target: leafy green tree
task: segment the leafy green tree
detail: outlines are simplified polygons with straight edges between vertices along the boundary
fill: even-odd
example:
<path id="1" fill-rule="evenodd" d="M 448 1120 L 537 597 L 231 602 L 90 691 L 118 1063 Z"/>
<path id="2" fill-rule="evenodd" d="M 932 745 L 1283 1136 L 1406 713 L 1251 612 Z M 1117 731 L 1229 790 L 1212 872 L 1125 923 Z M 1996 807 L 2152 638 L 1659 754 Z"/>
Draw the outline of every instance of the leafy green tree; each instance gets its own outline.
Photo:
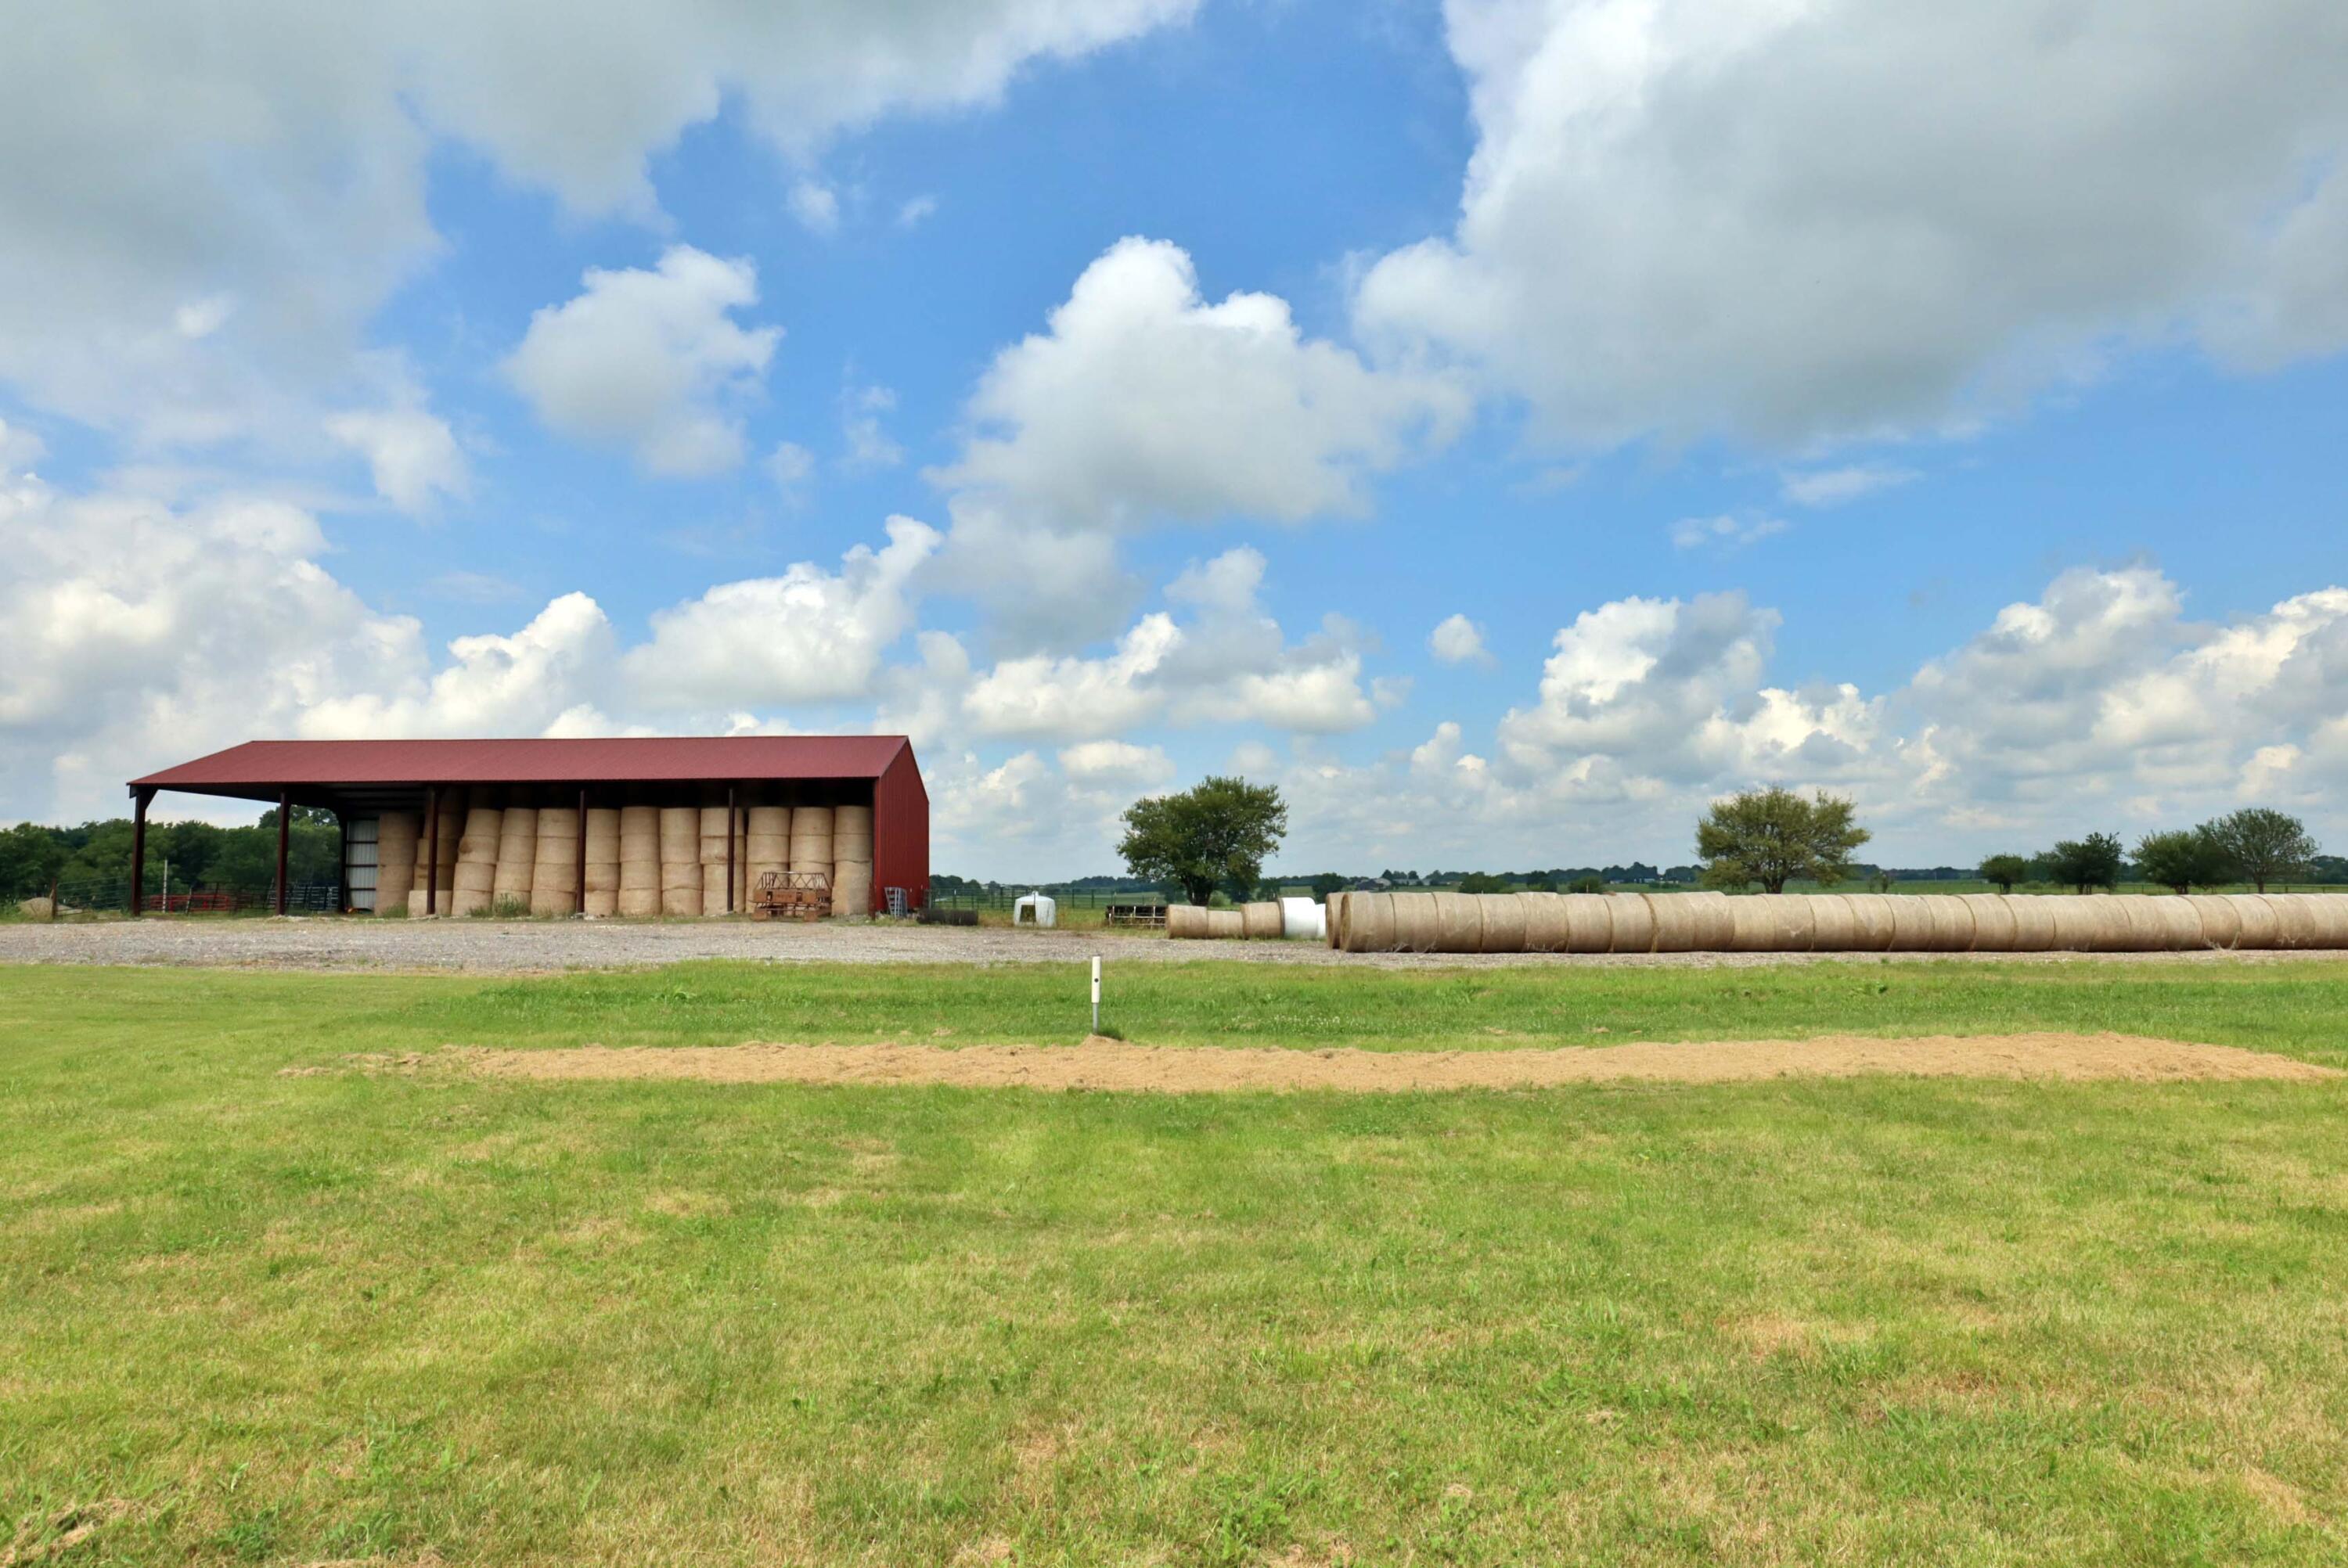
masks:
<path id="1" fill-rule="evenodd" d="M 1123 814 L 1127 830 L 1118 850 L 1133 875 L 1179 886 L 1192 904 L 1204 906 L 1219 886 L 1239 898 L 1260 883 L 1262 862 L 1276 850 L 1286 830 L 1286 810 L 1276 786 L 1254 785 L 1237 776 L 1210 776 L 1189 791 L 1140 800 Z"/>
<path id="2" fill-rule="evenodd" d="M 45 894 L 68 858 L 69 848 L 53 830 L 27 822 L 0 832 L 0 893 L 20 897 Z"/>
<path id="3" fill-rule="evenodd" d="M 1594 875 L 1586 875 L 1573 879 L 1568 886 L 1568 891 L 1581 894 L 1603 894 L 1608 890 L 1603 877 Z"/>
<path id="4" fill-rule="evenodd" d="M 2205 824 L 2202 831 L 2209 835 L 2233 875 L 2250 882 L 2262 894 L 2270 882 L 2294 880 L 2304 876 L 2319 848 L 2301 820 L 2271 808 L 2250 806 Z"/>
<path id="5" fill-rule="evenodd" d="M 1547 873 L 1538 873 L 1532 876 L 1526 886 L 1529 891 L 1547 893 L 1554 893 L 1558 891 L 1557 882 L 1554 876 Z"/>
<path id="6" fill-rule="evenodd" d="M 2116 889 L 2124 858 L 2124 846 L 2115 835 L 2098 833 L 2077 841 L 2060 841 L 2043 856 L 2051 878 L 2085 895 L 2093 886 Z"/>
<path id="7" fill-rule="evenodd" d="M 1500 894 L 1513 891 L 1513 885 L 1503 876 L 1479 872 L 1472 872 L 1462 876 L 1457 882 L 1457 891 L 1469 894 Z"/>
<path id="8" fill-rule="evenodd" d="M 2028 880 L 2032 863 L 2021 855 L 1999 854 L 1984 858 L 1977 870 L 1982 880 L 1997 885 L 2001 892 L 2010 894 L 2015 884 Z"/>
<path id="9" fill-rule="evenodd" d="M 2142 877 L 2183 896 L 2194 886 L 2210 886 L 2230 879 L 2230 860 L 2208 828 L 2149 833 L 2140 838 L 2133 856 Z"/>
<path id="10" fill-rule="evenodd" d="M 1696 831 L 1696 848 L 1706 886 L 1742 886 L 1757 881 L 1767 894 L 1781 894 L 1787 880 L 1802 876 L 1829 886 L 1849 875 L 1851 854 L 1872 836 L 1855 824 L 1853 802 L 1820 791 L 1807 800 L 1782 786 L 1744 793 L 1715 803 Z"/>
<path id="11" fill-rule="evenodd" d="M 1313 877 L 1310 885 L 1312 894 L 1317 899 L 1325 900 L 1331 894 L 1346 889 L 1350 885 L 1348 878 L 1334 873 L 1323 873 Z"/>

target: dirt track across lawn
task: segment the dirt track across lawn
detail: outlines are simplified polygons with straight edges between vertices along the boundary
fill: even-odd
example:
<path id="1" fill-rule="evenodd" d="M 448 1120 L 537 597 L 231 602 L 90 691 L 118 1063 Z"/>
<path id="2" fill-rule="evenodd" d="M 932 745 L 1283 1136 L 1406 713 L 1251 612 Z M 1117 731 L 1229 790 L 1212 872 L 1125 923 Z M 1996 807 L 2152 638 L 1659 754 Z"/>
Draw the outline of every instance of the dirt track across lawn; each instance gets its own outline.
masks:
<path id="1" fill-rule="evenodd" d="M 747 1043 L 734 1047 L 581 1048 L 522 1050 L 458 1049 L 386 1062 L 359 1059 L 360 1067 L 449 1068 L 491 1077 L 542 1081 L 627 1080 L 883 1086 L 924 1085 L 1181 1093 L 1313 1091 L 1369 1092 L 1536 1088 L 1577 1083 L 1638 1081 L 1695 1083 L 1875 1074 L 2037 1080 L 2166 1082 L 2249 1080 L 2321 1081 L 2341 1074 L 2292 1058 L 2230 1047 L 2112 1034 L 2028 1033 L 1999 1036 L 1889 1039 L 1845 1036 L 1726 1042 L 1635 1043 L 1600 1048 L 1427 1051 L 1157 1047 L 1093 1037 L 1077 1046 Z"/>
<path id="2" fill-rule="evenodd" d="M 350 971 L 551 972 L 650 967 L 701 958 L 773 962 L 1004 964 L 1081 962 L 1097 952 L 1115 962 L 1244 962 L 1377 968 L 1544 967 L 1560 968 L 1743 968 L 1821 962 L 2240 965 L 2336 960 L 2348 954 L 2324 952 L 2072 954 L 1844 954 L 1684 953 L 1655 955 L 1344 954 L 1305 941 L 1172 941 L 1162 937 L 1119 932 L 925 927 L 886 923 L 798 926 L 743 921 L 596 921 L 457 919 L 407 921 L 325 917 L 261 919 L 176 917 L 89 922 L 0 922 L 0 963 L 63 963 Z"/>

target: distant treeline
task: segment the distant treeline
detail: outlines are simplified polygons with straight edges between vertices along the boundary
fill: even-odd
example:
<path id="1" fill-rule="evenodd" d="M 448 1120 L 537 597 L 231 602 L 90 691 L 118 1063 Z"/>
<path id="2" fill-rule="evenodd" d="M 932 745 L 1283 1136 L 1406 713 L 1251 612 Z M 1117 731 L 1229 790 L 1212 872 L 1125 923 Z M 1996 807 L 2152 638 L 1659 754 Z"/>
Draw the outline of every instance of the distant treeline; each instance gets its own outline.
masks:
<path id="1" fill-rule="evenodd" d="M 126 817 L 59 828 L 27 823 L 0 831 L 0 896 L 12 900 L 46 895 L 53 886 L 70 890 L 97 886 L 127 887 L 132 859 L 133 824 Z M 271 807 L 254 825 L 225 828 L 200 822 L 149 823 L 146 856 L 146 893 L 161 892 L 167 866 L 172 889 L 202 886 L 263 891 L 274 882 L 278 814 Z M 295 806 L 289 825 L 288 883 L 294 886 L 339 882 L 339 829 L 333 813 Z"/>

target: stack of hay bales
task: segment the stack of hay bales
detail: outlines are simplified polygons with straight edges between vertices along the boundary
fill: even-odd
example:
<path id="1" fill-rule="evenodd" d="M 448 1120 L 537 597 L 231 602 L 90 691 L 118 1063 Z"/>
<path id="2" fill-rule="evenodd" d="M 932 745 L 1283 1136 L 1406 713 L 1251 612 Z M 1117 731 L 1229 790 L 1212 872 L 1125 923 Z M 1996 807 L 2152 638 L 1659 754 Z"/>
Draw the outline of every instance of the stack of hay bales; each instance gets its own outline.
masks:
<path id="1" fill-rule="evenodd" d="M 581 814 L 576 807 L 547 807 L 538 813 L 535 862 L 532 868 L 529 898 L 530 914 L 540 917 L 564 917 L 582 912 L 579 897 Z"/>
<path id="2" fill-rule="evenodd" d="M 618 895 L 621 885 L 621 835 L 620 813 L 616 808 L 589 807 L 585 816 L 585 880 L 581 897 L 581 912 L 591 917 L 607 917 L 618 914 Z"/>
<path id="3" fill-rule="evenodd" d="M 692 807 L 663 807 L 658 814 L 658 856 L 660 866 L 660 913 L 668 916 L 699 916 L 703 907 L 703 876 L 699 848 L 700 811 Z"/>
<path id="4" fill-rule="evenodd" d="M 794 874 L 819 874 L 826 878 L 826 886 L 835 886 L 834 809 L 827 806 L 799 805 L 791 810 L 789 870 Z"/>
<path id="5" fill-rule="evenodd" d="M 833 856 L 835 866 L 830 912 L 834 917 L 863 918 L 870 914 L 873 876 L 872 809 L 868 805 L 839 805 L 834 812 Z"/>
<path id="6" fill-rule="evenodd" d="M 2348 895 L 2212 895 L 2191 897 L 1837 894 L 1729 898 L 1718 893 L 1570 895 L 1530 893 L 1470 896 L 1438 891 L 1423 893 L 1341 893 L 1331 896 L 1327 941 L 1344 951 L 1649 953 L 1688 952 L 2146 952 L 2203 949 L 2348 948 Z M 1169 935 L 1208 935 L 1189 918 L 1175 931 L 1177 910 L 1169 910 Z"/>
<path id="7" fill-rule="evenodd" d="M 618 811 L 618 892 L 615 901 L 616 914 L 641 918 L 663 913 L 662 815 L 659 808 L 648 805 L 628 805 Z"/>
<path id="8" fill-rule="evenodd" d="M 763 876 L 772 874 L 786 874 L 789 871 L 791 808 L 781 805 L 754 805 L 746 810 L 744 843 L 747 866 L 745 882 L 754 897 Z"/>
<path id="9" fill-rule="evenodd" d="M 374 913 L 379 917 L 404 915 L 411 889 L 417 886 L 417 864 L 421 825 L 420 813 L 392 811 L 381 814 L 377 820 L 377 872 Z"/>
<path id="10" fill-rule="evenodd" d="M 1169 938 L 1187 939 L 1243 939 L 1247 935 L 1244 911 L 1238 908 L 1219 908 L 1190 905 L 1178 905 L 1168 907 L 1167 931 Z"/>
<path id="11" fill-rule="evenodd" d="M 701 912 L 705 916 L 719 916 L 747 907 L 744 884 L 747 872 L 747 860 L 735 810 L 726 804 L 704 807 L 699 812 L 697 852 L 701 869 Z M 734 885 L 729 905 L 729 863 Z"/>
<path id="12" fill-rule="evenodd" d="M 448 910 L 453 915 L 467 916 L 488 911 L 493 904 L 504 812 L 493 805 L 474 803 L 465 813 Z"/>
<path id="13" fill-rule="evenodd" d="M 501 913 L 528 907 L 536 863 L 539 812 L 535 807 L 509 805 L 504 811 L 500 823 L 492 887 L 492 906 Z"/>
<path id="14" fill-rule="evenodd" d="M 414 876 L 407 902 L 407 915 L 412 918 L 448 915 L 452 909 L 455 876 L 466 813 L 463 793 L 456 790 L 442 791 L 437 804 L 438 861 L 437 893 L 431 886 L 434 867 L 427 865 L 434 827 L 427 818 L 418 845 Z"/>

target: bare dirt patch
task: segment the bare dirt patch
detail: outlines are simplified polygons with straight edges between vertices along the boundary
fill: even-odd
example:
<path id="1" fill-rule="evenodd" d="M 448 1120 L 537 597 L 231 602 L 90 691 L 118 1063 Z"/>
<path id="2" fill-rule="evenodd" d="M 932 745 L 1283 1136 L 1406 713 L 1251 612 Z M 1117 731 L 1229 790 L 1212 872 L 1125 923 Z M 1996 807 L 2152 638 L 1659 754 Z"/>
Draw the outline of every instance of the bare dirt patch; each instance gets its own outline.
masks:
<path id="1" fill-rule="evenodd" d="M 1313 1091 L 1373 1092 L 1521 1089 L 1607 1081 L 1716 1082 L 1875 1074 L 2035 1080 L 2165 1082 L 2253 1080 L 2320 1081 L 2340 1076 L 2335 1071 L 2282 1056 L 2231 1047 L 2113 1034 L 2025 1034 L 1890 1039 L 1838 1035 L 1796 1040 L 1625 1044 L 1605 1047 L 1443 1051 L 1158 1047 L 1093 1037 L 1076 1046 L 752 1043 L 726 1047 L 574 1048 L 520 1050 L 459 1049 L 399 1061 L 401 1070 L 437 1064 L 490 1077 L 542 1081 L 631 1080 L 836 1085 L 928 1085 L 1177 1093 Z"/>

